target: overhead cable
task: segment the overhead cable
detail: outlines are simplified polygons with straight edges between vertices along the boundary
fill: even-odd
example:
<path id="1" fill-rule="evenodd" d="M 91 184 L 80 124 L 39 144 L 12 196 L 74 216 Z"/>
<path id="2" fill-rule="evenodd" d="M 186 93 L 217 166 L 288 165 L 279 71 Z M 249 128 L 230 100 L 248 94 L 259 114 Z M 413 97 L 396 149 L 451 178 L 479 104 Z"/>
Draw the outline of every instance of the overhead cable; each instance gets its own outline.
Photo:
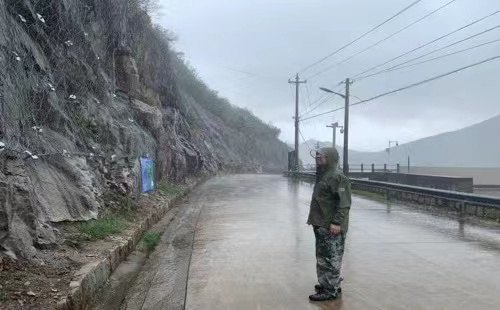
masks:
<path id="1" fill-rule="evenodd" d="M 364 76 L 358 78 L 355 80 L 359 81 L 366 78 L 393 71 L 401 68 L 405 68 L 414 65 L 405 66 L 405 65 L 413 62 L 420 59 L 443 50 L 459 44 L 492 31 L 500 28 L 500 25 L 494 27 L 481 32 L 470 36 L 466 38 L 452 43 L 440 48 L 427 53 L 417 57 L 411 59 L 383 70 Z M 476 48 L 487 44 L 483 44 L 473 47 Z M 469 50 L 474 48 L 470 48 L 461 51 L 461 52 Z M 453 53 L 447 55 L 450 56 L 458 53 Z M 496 42 L 496 40 L 488 43 Z M 441 56 L 437 59 L 442 58 Z"/>
<path id="2" fill-rule="evenodd" d="M 325 101 L 325 97 L 329 96 L 328 95 L 327 93 L 323 93 L 322 95 L 312 102 L 309 108 L 310 109 L 306 111 L 301 115 L 305 115 L 309 113 L 313 110 L 319 105 L 320 105 Z M 311 107 L 314 105 L 314 106 L 312 109 Z M 318 105 L 315 105 L 316 104 Z"/>
<path id="3" fill-rule="evenodd" d="M 298 117 L 302 117 L 312 112 L 321 106 L 325 103 L 328 102 L 330 96 L 327 95 L 329 94 L 325 94 L 325 96 L 321 97 L 324 99 L 315 106 L 311 109 L 305 112 L 300 116 Z"/>
<path id="4" fill-rule="evenodd" d="M 395 36 L 429 17 L 457 1 L 458 0 L 452 0 L 447 3 L 443 5 L 431 12 L 418 19 L 397 31 L 386 37 L 384 39 L 380 40 L 355 54 L 346 58 L 339 62 L 329 66 L 322 70 L 308 77 L 307 79 L 311 79 L 328 71 L 335 67 L 344 63 L 365 52 L 377 46 Z"/>
<path id="5" fill-rule="evenodd" d="M 482 21 L 499 13 L 500 13 L 500 10 L 497 11 L 492 13 L 457 29 L 444 35 L 437 38 L 425 44 L 419 46 L 411 50 L 393 58 L 383 63 L 366 70 L 357 74 L 352 77 L 354 79 L 367 73 L 371 71 L 381 67 L 396 60 L 423 48 L 443 39 L 452 35 L 458 32 L 474 25 Z"/>
<path id="6" fill-rule="evenodd" d="M 300 118 L 312 112 L 321 106 L 325 103 L 334 95 L 330 93 L 323 93 L 323 95 L 318 98 L 314 103 L 318 102 L 318 104 L 311 109 L 305 112 L 301 115 L 298 117 Z M 337 89 L 336 92 L 340 92 L 343 89 L 345 89 L 345 85 L 342 89 L 342 87 Z"/>
<path id="7" fill-rule="evenodd" d="M 477 45 L 451 53 L 440 56 L 423 61 L 412 64 L 411 64 L 393 69 L 394 70 L 391 71 L 398 70 L 414 66 L 419 65 L 437 60 L 451 56 L 481 47 L 495 43 L 500 42 L 500 38 L 495 40 L 490 41 Z"/>
<path id="8" fill-rule="evenodd" d="M 426 84 L 431 82 L 454 74 L 465 70 L 474 67 L 496 60 L 500 59 L 500 55 L 498 55 L 484 60 L 461 68 L 439 75 L 410 85 L 394 90 L 378 95 L 371 98 L 350 104 L 349 107 L 369 102 L 391 94 Z M 344 109 L 344 106 L 336 109 L 302 119 L 299 121 L 303 121 L 315 118 L 320 116 L 338 111 Z"/>
<path id="9" fill-rule="evenodd" d="M 390 21 L 394 19 L 417 4 L 423 0 L 416 0 L 408 6 L 403 9 L 370 30 L 366 32 L 352 41 L 332 52 L 331 53 L 315 62 L 300 70 L 299 73 L 301 73 L 320 63 L 341 51 L 355 43 L 381 27 Z"/>
<path id="10" fill-rule="evenodd" d="M 470 65 L 451 71 L 431 78 L 412 84 L 392 91 L 384 93 L 368 99 L 358 102 L 351 104 L 352 106 L 357 105 L 364 103 L 395 93 L 418 86 L 429 83 L 436 80 L 446 77 L 473 67 L 481 65 L 485 63 L 500 59 L 500 55 L 498 55 Z"/>
<path id="11" fill-rule="evenodd" d="M 300 135 L 305 143 L 309 150 L 310 153 L 312 151 L 311 147 L 310 147 L 308 142 L 307 141 L 304 137 L 301 131 L 300 132 L 300 128 L 299 131 Z"/>

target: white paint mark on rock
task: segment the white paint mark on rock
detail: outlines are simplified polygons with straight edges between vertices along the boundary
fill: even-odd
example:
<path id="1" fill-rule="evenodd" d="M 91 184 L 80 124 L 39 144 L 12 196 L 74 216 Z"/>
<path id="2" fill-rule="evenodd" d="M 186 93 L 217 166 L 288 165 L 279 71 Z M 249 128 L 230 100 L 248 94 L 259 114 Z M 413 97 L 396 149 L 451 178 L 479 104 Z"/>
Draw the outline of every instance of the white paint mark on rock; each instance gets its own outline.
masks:
<path id="1" fill-rule="evenodd" d="M 45 20 L 41 14 L 37 13 L 37 16 L 40 21 L 44 23 L 45 23 Z"/>

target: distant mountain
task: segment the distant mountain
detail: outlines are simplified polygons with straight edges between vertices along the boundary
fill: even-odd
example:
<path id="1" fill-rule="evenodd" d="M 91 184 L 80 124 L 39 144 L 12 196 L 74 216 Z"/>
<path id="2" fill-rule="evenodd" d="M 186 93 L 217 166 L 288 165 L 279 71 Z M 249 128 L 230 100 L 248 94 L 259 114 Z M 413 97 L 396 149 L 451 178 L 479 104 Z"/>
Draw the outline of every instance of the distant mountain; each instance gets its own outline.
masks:
<path id="1" fill-rule="evenodd" d="M 500 167 L 500 115 L 482 122 L 456 131 L 440 134 L 397 146 L 392 147 L 390 151 L 390 160 L 392 166 L 398 162 L 405 167 L 409 155 L 412 166 L 439 167 Z M 376 152 L 360 152 L 351 150 L 349 153 L 349 159 L 350 165 L 357 165 L 363 163 L 368 166 L 372 163 L 379 164 L 383 164 L 389 162 L 389 155 L 387 150 Z M 300 145 L 299 153 L 300 157 L 304 164 L 313 164 L 314 160 L 309 154 L 309 148 L 315 148 L 318 142 L 314 140 L 310 140 Z M 319 142 L 320 147 L 331 146 L 331 142 Z M 341 147 L 337 146 L 337 149 L 341 155 L 343 151 Z"/>

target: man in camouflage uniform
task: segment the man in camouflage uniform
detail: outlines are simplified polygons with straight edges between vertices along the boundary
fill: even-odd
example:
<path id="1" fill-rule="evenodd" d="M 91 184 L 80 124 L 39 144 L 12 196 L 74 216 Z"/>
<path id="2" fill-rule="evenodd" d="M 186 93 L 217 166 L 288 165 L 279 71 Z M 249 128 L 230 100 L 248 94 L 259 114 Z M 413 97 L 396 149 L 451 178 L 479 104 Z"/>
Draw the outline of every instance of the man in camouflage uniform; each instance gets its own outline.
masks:
<path id="1" fill-rule="evenodd" d="M 348 228 L 349 216 L 349 212 L 351 204 L 351 189 L 349 180 L 338 167 L 339 155 L 335 148 L 324 148 L 316 151 L 316 161 L 317 167 L 316 180 L 310 206 L 310 211 L 307 223 L 313 226 L 316 242 L 317 275 L 319 284 L 315 286 L 316 294 L 308 296 L 311 301 L 324 301 L 338 298 L 341 293 L 340 283 L 342 279 L 340 274 L 345 241 Z"/>

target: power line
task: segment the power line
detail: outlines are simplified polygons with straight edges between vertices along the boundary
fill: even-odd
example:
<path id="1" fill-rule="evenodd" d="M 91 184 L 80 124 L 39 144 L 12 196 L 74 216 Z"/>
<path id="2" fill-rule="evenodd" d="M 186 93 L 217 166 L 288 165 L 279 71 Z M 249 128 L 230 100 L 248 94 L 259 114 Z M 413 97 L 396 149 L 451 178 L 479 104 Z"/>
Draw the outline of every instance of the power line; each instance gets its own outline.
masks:
<path id="1" fill-rule="evenodd" d="M 312 150 L 310 146 L 309 145 L 309 144 L 304 137 L 301 131 L 299 130 L 300 135 L 305 143 L 309 150 L 310 153 Z"/>
<path id="2" fill-rule="evenodd" d="M 423 61 L 411 64 L 404 66 L 407 64 L 439 51 L 456 44 L 463 42 L 464 40 L 459 41 L 452 44 L 431 52 L 415 58 L 400 64 L 392 67 L 385 70 L 382 70 L 372 74 L 358 78 L 357 81 L 363 80 L 363 79 L 382 74 L 387 73 L 398 70 L 423 64 L 451 56 L 471 50 L 476 49 L 480 47 L 495 43 L 500 41 L 500 38 L 495 40 L 489 41 L 481 44 L 457 51 L 440 56 L 436 57 Z M 500 25 L 494 28 L 500 28 Z M 474 35 L 474 37 L 478 35 Z"/>
<path id="3" fill-rule="evenodd" d="M 500 10 L 497 11 L 486 16 L 480 19 L 474 21 L 453 31 L 442 36 L 427 43 L 413 49 L 405 53 L 391 59 L 383 63 L 362 72 L 357 74 L 352 78 L 355 78 L 361 76 L 371 71 L 403 57 L 407 55 L 423 48 L 434 43 L 454 34 L 460 31 L 478 23 L 486 19 L 499 13 L 500 13 Z"/>
<path id="4" fill-rule="evenodd" d="M 320 102 L 319 103 L 311 109 L 305 112 L 301 115 L 300 114 L 299 119 L 304 116 L 312 112 L 328 101 L 333 95 L 330 93 L 325 93 L 313 103 Z M 345 89 L 345 87 L 341 87 L 337 89 L 336 92 L 340 92 L 343 89 Z"/>
<path id="5" fill-rule="evenodd" d="M 426 63 L 436 60 L 440 59 L 454 55 L 471 50 L 484 46 L 492 44 L 498 42 L 500 42 L 500 39 L 495 39 L 497 40 L 494 40 L 477 45 L 451 53 L 440 56 L 433 58 L 420 62 L 401 67 L 394 69 L 395 70 L 403 69 L 406 68 Z"/>
<path id="6" fill-rule="evenodd" d="M 358 81 L 363 79 L 369 77 L 380 74 L 386 72 L 393 71 L 397 68 L 401 66 L 405 65 L 414 61 L 435 53 L 448 48 L 456 45 L 462 43 L 471 39 L 500 28 L 500 25 L 494 27 L 481 32 L 470 36 L 464 39 L 457 41 L 445 46 L 427 53 L 423 55 L 416 57 L 399 64 L 395 65 L 391 67 L 366 76 L 363 76 L 357 79 Z"/>
<path id="7" fill-rule="evenodd" d="M 418 19 L 397 31 L 381 40 L 375 43 L 355 54 L 339 62 L 329 66 L 313 75 L 307 78 L 311 79 L 326 72 L 339 65 L 344 63 L 365 52 L 375 47 L 404 31 L 427 18 L 445 8 L 458 0 L 452 0 L 447 3 Z"/>
<path id="8" fill-rule="evenodd" d="M 370 30 L 366 32 L 349 43 L 339 48 L 333 52 L 324 57 L 308 66 L 300 70 L 301 73 L 322 62 L 332 56 L 343 50 L 348 47 L 357 42 L 371 33 L 378 29 L 384 25 L 397 17 L 414 6 L 418 3 L 422 1 L 423 0 L 416 0 L 408 6 L 376 26 Z"/>
<path id="9" fill-rule="evenodd" d="M 258 75 L 254 73 L 248 71 L 235 68 L 229 67 L 224 67 L 225 69 L 236 72 L 244 74 L 249 76 L 253 76 L 258 77 Z"/>
<path id="10" fill-rule="evenodd" d="M 307 99 L 305 95 L 305 91 L 301 91 L 303 92 L 299 92 L 299 114 L 300 112 L 300 111 L 307 108 L 308 102 L 307 104 Z M 304 87 L 305 89 L 305 84 Z"/>
<path id="11" fill-rule="evenodd" d="M 305 84 L 306 88 L 306 90 L 304 94 L 303 92 L 303 97 L 302 99 L 305 104 L 307 98 L 308 105 L 304 104 L 304 111 L 311 108 L 311 95 L 309 91 L 309 84 Z"/>
<path id="12" fill-rule="evenodd" d="M 451 71 L 431 78 L 412 84 L 392 91 L 384 93 L 368 99 L 358 102 L 351 104 L 354 105 L 358 105 L 364 103 L 395 93 L 408 89 L 422 85 L 448 76 L 465 70 L 485 63 L 500 59 L 500 55 L 498 55 L 470 65 Z"/>
<path id="13" fill-rule="evenodd" d="M 305 84 L 306 88 L 307 98 L 308 103 L 309 103 L 308 107 L 311 108 L 312 103 L 311 100 L 309 86 L 309 84 Z"/>
<path id="14" fill-rule="evenodd" d="M 308 111 L 304 112 L 299 118 L 304 116 L 312 112 L 328 101 L 330 96 L 327 94 L 326 94 L 321 98 L 324 99 L 320 102 L 314 107 Z"/>
<path id="15" fill-rule="evenodd" d="M 322 104 L 321 100 L 324 100 L 327 95 L 328 97 L 328 94 L 327 93 L 323 93 L 322 95 L 321 93 L 321 96 L 312 102 L 309 108 L 311 109 L 312 106 L 317 103 L 320 104 Z M 301 115 L 304 115 L 310 113 L 310 110 L 308 110 L 306 111 Z"/>
<path id="16" fill-rule="evenodd" d="M 394 90 L 378 95 L 371 98 L 350 104 L 349 106 L 353 106 L 369 102 L 391 94 L 395 93 L 412 88 L 429 83 L 465 70 L 485 63 L 500 59 L 500 55 L 498 55 L 470 65 L 448 72 L 425 80 L 416 83 Z M 335 112 L 344 109 L 344 106 L 336 109 L 306 118 L 299 120 L 303 121 L 318 117 L 327 114 Z"/>
<path id="17" fill-rule="evenodd" d="M 338 111 L 342 110 L 346 107 L 342 107 L 335 109 L 325 112 L 315 115 L 310 117 L 304 118 L 300 120 L 301 122 L 304 121 L 311 119 L 328 114 Z"/>

